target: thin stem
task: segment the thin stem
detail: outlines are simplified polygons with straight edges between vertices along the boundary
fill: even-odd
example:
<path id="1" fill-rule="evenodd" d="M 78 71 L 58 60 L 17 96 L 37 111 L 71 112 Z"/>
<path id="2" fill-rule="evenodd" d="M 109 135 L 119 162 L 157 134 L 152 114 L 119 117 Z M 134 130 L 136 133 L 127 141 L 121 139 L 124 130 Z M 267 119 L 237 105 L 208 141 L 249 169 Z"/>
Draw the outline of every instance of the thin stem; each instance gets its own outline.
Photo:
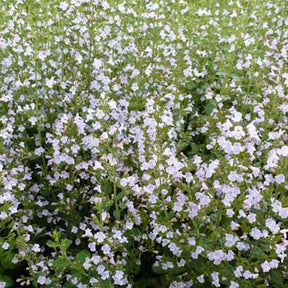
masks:
<path id="1" fill-rule="evenodd" d="M 29 21 L 30 23 L 33 42 L 34 54 L 34 77 L 36 90 L 35 91 L 35 99 L 36 111 L 37 123 L 38 121 L 37 128 L 39 140 L 39 145 L 41 148 L 43 143 L 42 141 L 41 130 L 39 125 L 40 123 L 39 102 L 38 83 L 38 64 L 37 66 L 38 50 L 37 43 L 35 43 L 35 40 L 37 40 L 33 27 L 33 22 L 31 18 L 31 8 L 29 5 Z M 45 155 L 46 154 L 42 153 L 42 166 L 45 173 L 47 172 L 47 168 L 45 160 Z"/>

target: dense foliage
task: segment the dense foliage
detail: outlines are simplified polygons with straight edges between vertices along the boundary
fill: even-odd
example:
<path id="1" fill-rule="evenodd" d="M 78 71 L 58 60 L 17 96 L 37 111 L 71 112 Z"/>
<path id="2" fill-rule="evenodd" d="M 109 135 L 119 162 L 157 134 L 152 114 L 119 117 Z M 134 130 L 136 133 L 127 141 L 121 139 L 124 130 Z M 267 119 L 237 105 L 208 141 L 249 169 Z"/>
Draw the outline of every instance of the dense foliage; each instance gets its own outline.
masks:
<path id="1" fill-rule="evenodd" d="M 125 1 L 103 0 L 0 0 L 0 287 L 100 287 L 163 288 L 214 287 L 288 287 L 287 257 L 288 207 L 288 142 L 287 130 L 288 120 L 288 13 L 287 0 L 206 1 L 194 0 L 129 0 Z"/>

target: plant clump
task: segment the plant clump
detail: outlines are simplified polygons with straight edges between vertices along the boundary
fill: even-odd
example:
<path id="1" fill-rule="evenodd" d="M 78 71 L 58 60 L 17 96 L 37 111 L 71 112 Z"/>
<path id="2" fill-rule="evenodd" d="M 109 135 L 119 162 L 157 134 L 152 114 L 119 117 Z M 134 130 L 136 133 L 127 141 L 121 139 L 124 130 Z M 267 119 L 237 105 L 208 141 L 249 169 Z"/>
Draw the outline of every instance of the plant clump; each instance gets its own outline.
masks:
<path id="1" fill-rule="evenodd" d="M 287 66 L 288 36 L 288 2 L 279 0 L 220 1 L 156 0 L 152 1 L 63 0 L 2 0 L 0 7 L 0 264 L 0 287 L 66 287 L 89 288 L 128 287 L 132 288 L 245 287 L 287 287 L 288 163 L 288 73 Z"/>

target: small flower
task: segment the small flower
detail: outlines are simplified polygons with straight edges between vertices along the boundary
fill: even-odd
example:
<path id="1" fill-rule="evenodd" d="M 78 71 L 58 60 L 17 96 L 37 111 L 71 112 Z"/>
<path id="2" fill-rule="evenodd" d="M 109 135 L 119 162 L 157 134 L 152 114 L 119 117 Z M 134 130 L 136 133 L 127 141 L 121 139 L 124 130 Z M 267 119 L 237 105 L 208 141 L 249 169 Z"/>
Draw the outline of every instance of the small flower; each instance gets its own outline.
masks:
<path id="1" fill-rule="evenodd" d="M 37 281 L 40 285 L 44 285 L 46 282 L 46 277 L 44 276 L 39 276 Z"/>
<path id="2" fill-rule="evenodd" d="M 46 82 L 47 83 L 45 83 L 47 87 L 51 89 L 52 87 L 53 89 L 53 87 L 56 82 L 54 79 L 54 77 L 51 77 L 49 80 L 47 77 Z"/>
<path id="3" fill-rule="evenodd" d="M 231 234 L 227 234 L 225 235 L 226 239 L 225 246 L 227 247 L 231 247 L 235 245 L 239 238 L 238 236 L 235 236 Z"/>
<path id="4" fill-rule="evenodd" d="M 41 251 L 40 246 L 39 244 L 34 244 L 32 248 L 32 251 L 36 252 L 40 252 Z"/>
<path id="5" fill-rule="evenodd" d="M 5 242 L 2 244 L 2 248 L 5 250 L 8 250 L 10 245 L 8 244 L 10 243 Z"/>
<path id="6" fill-rule="evenodd" d="M 285 182 L 285 176 L 282 174 L 280 174 L 275 177 L 275 182 L 278 184 L 280 184 Z"/>
<path id="7" fill-rule="evenodd" d="M 106 238 L 105 234 L 102 232 L 97 232 L 94 236 L 94 237 L 97 241 L 99 243 L 103 243 Z"/>
<path id="8" fill-rule="evenodd" d="M 69 5 L 65 2 L 61 2 L 59 6 L 60 9 L 64 11 L 67 10 L 68 6 Z"/>
<path id="9" fill-rule="evenodd" d="M 109 254 L 111 251 L 111 249 L 109 245 L 107 244 L 106 244 L 100 249 L 102 250 L 104 254 Z"/>
<path id="10" fill-rule="evenodd" d="M 261 263 L 261 267 L 264 273 L 265 272 L 269 272 L 270 270 L 271 269 L 268 261 L 264 261 L 266 262 Z"/>
<path id="11" fill-rule="evenodd" d="M 233 281 L 231 281 L 230 284 L 229 288 L 236 288 L 240 287 L 239 284 Z"/>
<path id="12" fill-rule="evenodd" d="M 205 282 L 204 275 L 203 273 L 202 275 L 198 276 L 197 279 L 199 283 L 204 283 Z"/>
<path id="13" fill-rule="evenodd" d="M 265 223 L 267 228 L 274 234 L 278 233 L 280 230 L 280 225 L 276 223 L 277 222 L 273 219 L 271 218 L 267 218 L 269 219 L 266 219 Z"/>

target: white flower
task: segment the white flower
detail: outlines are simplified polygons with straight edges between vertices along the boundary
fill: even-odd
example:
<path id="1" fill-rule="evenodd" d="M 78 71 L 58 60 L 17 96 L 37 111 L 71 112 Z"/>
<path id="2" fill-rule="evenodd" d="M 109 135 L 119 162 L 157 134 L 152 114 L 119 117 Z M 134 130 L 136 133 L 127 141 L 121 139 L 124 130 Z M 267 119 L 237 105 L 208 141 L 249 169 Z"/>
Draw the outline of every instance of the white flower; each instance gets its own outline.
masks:
<path id="1" fill-rule="evenodd" d="M 234 246 L 239 239 L 239 237 L 237 236 L 235 236 L 231 234 L 227 234 L 225 235 L 226 239 L 225 245 L 226 247 L 230 247 Z"/>
<path id="2" fill-rule="evenodd" d="M 35 125 L 37 121 L 37 117 L 31 116 L 33 117 L 29 118 L 30 123 L 31 121 L 32 126 L 34 126 Z"/>
<path id="3" fill-rule="evenodd" d="M 274 259 L 270 261 L 270 265 L 271 269 L 273 269 L 278 268 L 279 262 L 278 260 Z"/>
<path id="4" fill-rule="evenodd" d="M 282 174 L 280 174 L 275 177 L 275 182 L 278 184 L 280 184 L 285 182 L 285 176 Z"/>
<path id="5" fill-rule="evenodd" d="M 231 281 L 230 284 L 229 288 L 238 288 L 239 286 L 239 284 L 233 281 Z"/>
<path id="6" fill-rule="evenodd" d="M 150 76 L 153 69 L 151 64 L 149 64 L 147 68 L 145 70 L 145 74 L 149 77 Z"/>
<path id="7" fill-rule="evenodd" d="M 40 285 L 44 285 L 46 282 L 46 277 L 44 276 L 39 276 L 37 281 Z"/>
<path id="8" fill-rule="evenodd" d="M 205 282 L 204 275 L 203 273 L 202 275 L 198 276 L 197 279 L 199 282 L 200 283 L 204 283 Z"/>
<path id="9" fill-rule="evenodd" d="M 267 169 L 272 168 L 276 168 L 278 164 L 279 158 L 279 157 L 276 153 L 275 151 L 271 150 L 268 155 L 267 165 L 263 168 Z"/>
<path id="10" fill-rule="evenodd" d="M 268 261 L 264 261 L 266 262 L 261 263 L 261 267 L 264 273 L 265 272 L 269 272 L 270 270 L 271 269 Z"/>
<path id="11" fill-rule="evenodd" d="M 277 222 L 273 219 L 271 218 L 267 218 L 269 219 L 266 219 L 265 223 L 267 228 L 274 234 L 278 233 L 280 230 L 280 225 L 276 223 Z"/>
<path id="12" fill-rule="evenodd" d="M 5 242 L 2 244 L 2 248 L 5 250 L 8 250 L 10 245 L 8 244 L 10 243 Z"/>
<path id="13" fill-rule="evenodd" d="M 250 223 L 254 223 L 256 220 L 256 214 L 254 213 L 249 213 L 249 216 L 248 214 L 247 218 L 249 222 Z"/>
<path id="14" fill-rule="evenodd" d="M 286 157 L 288 156 L 288 146 L 285 146 L 281 147 L 280 152 L 279 150 L 279 155 Z"/>
<path id="15" fill-rule="evenodd" d="M 94 59 L 93 64 L 92 65 L 94 69 L 98 71 L 102 66 L 103 64 L 101 59 Z"/>
<path id="16" fill-rule="evenodd" d="M 59 8 L 64 11 L 68 8 L 68 4 L 65 2 L 61 2 Z"/>
<path id="17" fill-rule="evenodd" d="M 105 234 L 102 232 L 97 232 L 94 236 L 94 237 L 97 241 L 99 243 L 103 243 L 106 238 Z"/>
<path id="18" fill-rule="evenodd" d="M 89 248 L 91 252 L 95 252 L 96 250 L 96 244 L 93 242 L 88 244 L 88 248 Z"/>
<path id="19" fill-rule="evenodd" d="M 200 246 L 197 246 L 196 251 L 195 252 L 191 252 L 191 256 L 193 259 L 197 259 L 200 254 L 204 251 L 204 248 Z"/>
<path id="20" fill-rule="evenodd" d="M 219 282 L 219 272 L 214 272 L 211 274 L 212 280 L 213 278 L 212 284 L 216 287 L 221 287 L 220 283 Z"/>
<path id="21" fill-rule="evenodd" d="M 53 87 L 56 82 L 54 79 L 54 77 L 51 77 L 49 80 L 47 77 L 46 82 L 46 86 L 51 89 L 52 87 L 53 89 Z"/>
<path id="22" fill-rule="evenodd" d="M 76 234 L 78 232 L 78 228 L 75 226 L 73 226 L 71 230 L 71 232 Z"/>
<path id="23" fill-rule="evenodd" d="M 235 213 L 233 209 L 227 209 L 226 211 L 226 215 L 230 218 L 232 218 Z"/>
<path id="24" fill-rule="evenodd" d="M 39 244 L 34 244 L 32 248 L 32 251 L 36 252 L 40 252 L 41 251 L 40 246 Z"/>
<path id="25" fill-rule="evenodd" d="M 101 170 L 105 169 L 104 168 L 100 162 L 95 160 L 94 164 L 94 168 L 93 166 L 94 170 L 100 169 Z"/>
<path id="26" fill-rule="evenodd" d="M 104 244 L 106 245 L 102 246 L 101 250 L 102 250 L 104 254 L 109 254 L 111 251 L 111 249 L 109 245 L 108 244 Z"/>
<path id="27" fill-rule="evenodd" d="M 242 273 L 244 269 L 243 270 L 243 266 L 239 265 L 241 266 L 238 266 L 234 272 L 235 277 L 237 277 L 238 278 L 242 276 Z"/>
<path id="28" fill-rule="evenodd" d="M 262 233 L 258 228 L 254 227 L 254 229 L 253 227 L 250 233 L 251 237 L 255 239 L 256 240 L 258 240 L 263 236 Z"/>
<path id="29" fill-rule="evenodd" d="M 117 285 L 121 285 L 122 286 L 126 284 L 127 283 L 127 279 L 124 278 L 124 272 L 120 270 L 116 270 L 115 276 L 114 274 L 112 277 L 113 279 L 115 284 Z"/>
<path id="30" fill-rule="evenodd" d="M 117 105 L 117 102 L 113 100 L 110 100 L 108 103 L 109 107 L 112 109 L 116 109 Z"/>
<path id="31" fill-rule="evenodd" d="M 170 243 L 168 246 L 168 247 L 172 253 L 178 257 L 182 254 L 182 250 L 174 243 Z"/>
<path id="32" fill-rule="evenodd" d="M 7 213 L 2 211 L 0 214 L 0 219 L 4 220 L 5 219 L 9 216 L 8 215 Z"/>

